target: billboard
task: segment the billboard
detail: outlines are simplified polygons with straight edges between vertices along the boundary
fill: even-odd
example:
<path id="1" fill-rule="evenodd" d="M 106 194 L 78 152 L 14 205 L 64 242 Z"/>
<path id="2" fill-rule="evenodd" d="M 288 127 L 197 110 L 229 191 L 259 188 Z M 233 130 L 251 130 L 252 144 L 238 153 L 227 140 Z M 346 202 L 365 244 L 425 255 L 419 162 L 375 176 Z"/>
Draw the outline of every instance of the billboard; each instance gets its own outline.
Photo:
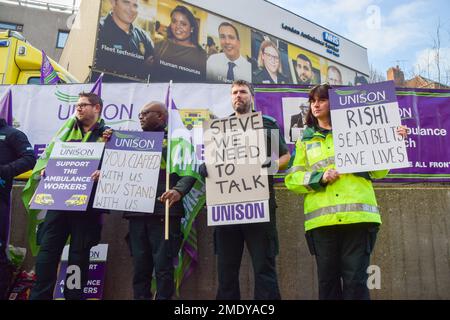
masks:
<path id="1" fill-rule="evenodd" d="M 230 83 L 234 80 L 241 79 L 260 84 L 316 84 L 326 81 L 342 85 L 354 85 L 356 77 L 363 75 L 341 64 L 307 50 L 273 35 L 210 12 L 184 2 L 172 0 L 102 0 L 98 25 L 95 57 L 93 67 L 94 72 L 103 72 L 115 76 L 117 82 L 125 79 L 144 82 L 165 82 L 169 81 L 191 83 Z M 335 50 L 340 44 L 338 37 L 325 32 L 327 38 L 315 41 Z M 263 8 L 267 4 L 257 4 L 255 11 Z M 335 44 L 330 43 L 330 36 Z M 290 27 L 287 29 L 297 31 Z"/>

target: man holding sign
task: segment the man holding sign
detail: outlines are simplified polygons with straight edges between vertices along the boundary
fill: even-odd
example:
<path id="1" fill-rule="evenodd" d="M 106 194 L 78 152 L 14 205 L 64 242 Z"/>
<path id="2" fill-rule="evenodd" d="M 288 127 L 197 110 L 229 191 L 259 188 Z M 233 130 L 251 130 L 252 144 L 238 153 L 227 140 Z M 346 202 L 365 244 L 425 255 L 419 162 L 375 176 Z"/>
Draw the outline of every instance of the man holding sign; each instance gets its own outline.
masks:
<path id="1" fill-rule="evenodd" d="M 370 255 L 374 247 L 376 236 L 381 219 L 371 180 L 385 177 L 389 171 L 385 167 L 376 169 L 379 171 L 359 172 L 343 174 L 336 170 L 335 155 L 336 136 L 332 129 L 330 110 L 329 93 L 331 86 L 325 84 L 313 87 L 308 95 L 310 105 L 306 118 L 307 127 L 302 138 L 297 141 L 295 160 L 285 179 L 287 188 L 298 194 L 306 194 L 304 202 L 306 239 L 311 254 L 316 256 L 319 287 L 319 299 L 369 299 L 369 291 L 366 283 L 368 278 L 366 271 L 370 260 Z M 401 126 L 399 121 L 395 125 L 393 138 L 406 137 L 406 128 Z"/>
<path id="2" fill-rule="evenodd" d="M 163 145 L 159 180 L 156 192 L 156 200 L 153 213 L 125 212 L 124 217 L 129 220 L 129 242 L 133 260 L 133 285 L 134 299 L 143 300 L 152 300 L 151 282 L 154 269 L 156 277 L 156 300 L 171 299 L 174 292 L 174 271 L 173 258 L 177 256 L 182 238 L 180 224 L 184 215 L 184 211 L 181 199 L 190 191 L 196 180 L 193 176 L 180 177 L 174 173 L 170 174 L 170 190 L 166 191 L 166 161 L 167 147 Z M 143 131 L 164 132 L 168 122 L 168 111 L 162 102 L 151 102 L 143 107 L 139 114 L 140 125 Z M 169 240 L 164 240 L 164 217 L 166 200 L 169 200 L 170 209 Z"/>
<path id="3" fill-rule="evenodd" d="M 37 241 L 40 247 L 35 266 L 37 280 L 30 294 L 30 300 L 52 300 L 57 274 L 57 270 L 61 255 L 67 240 L 70 235 L 70 249 L 68 263 L 69 267 L 65 283 L 64 295 L 66 299 L 79 300 L 87 281 L 90 248 L 98 244 L 101 234 L 101 211 L 92 208 L 94 196 L 90 196 L 86 212 L 75 212 L 55 210 L 49 210 L 45 217 L 45 221 L 38 226 Z M 100 117 L 103 104 L 102 99 L 94 93 L 80 93 L 76 108 L 76 116 L 69 119 L 46 149 L 33 171 L 32 180 L 36 171 L 46 167 L 50 155 L 56 140 L 67 142 L 103 142 L 103 135 L 107 128 Z M 99 169 L 92 173 L 91 179 L 97 181 L 99 174 Z M 44 170 L 42 170 L 42 180 L 46 177 Z"/>
<path id="4" fill-rule="evenodd" d="M 221 300 L 240 299 L 239 274 L 244 245 L 246 243 L 252 260 L 255 278 L 254 299 L 267 300 L 280 299 L 275 262 L 275 258 L 278 253 L 278 240 L 275 215 L 276 207 L 273 183 L 273 178 L 270 174 L 268 178 L 269 192 L 269 215 L 270 221 L 254 223 L 221 225 L 216 226 L 214 236 L 216 253 L 218 257 L 218 278 L 219 282 L 217 298 Z M 238 122 L 243 126 L 253 121 L 258 122 L 257 113 L 253 112 L 254 90 L 251 84 L 243 80 L 237 80 L 232 83 L 231 94 L 232 106 L 235 112 L 230 118 L 220 120 L 224 123 L 229 119 L 232 127 Z M 290 155 L 284 139 L 279 133 L 279 126 L 273 118 L 263 116 L 262 126 L 254 125 L 264 129 L 266 152 L 265 157 L 271 158 L 271 152 L 273 148 L 280 158 L 273 161 L 266 161 L 264 167 L 273 165 L 282 169 L 288 166 Z M 250 179 L 237 182 L 233 180 L 226 184 L 219 181 L 222 190 L 234 191 L 235 188 L 256 189 L 263 184 L 258 175 L 253 175 Z M 201 175 L 208 176 L 206 166 L 201 165 Z M 248 153 L 245 157 L 251 158 L 252 150 L 257 150 L 250 147 Z M 236 148 L 236 154 L 241 154 L 240 150 Z M 234 137 L 230 139 L 239 139 L 239 137 Z M 228 157 L 235 157 L 228 153 Z M 237 204 L 236 210 L 240 210 Z M 222 169 L 227 170 L 225 165 Z M 216 174 L 211 171 L 211 175 Z"/>

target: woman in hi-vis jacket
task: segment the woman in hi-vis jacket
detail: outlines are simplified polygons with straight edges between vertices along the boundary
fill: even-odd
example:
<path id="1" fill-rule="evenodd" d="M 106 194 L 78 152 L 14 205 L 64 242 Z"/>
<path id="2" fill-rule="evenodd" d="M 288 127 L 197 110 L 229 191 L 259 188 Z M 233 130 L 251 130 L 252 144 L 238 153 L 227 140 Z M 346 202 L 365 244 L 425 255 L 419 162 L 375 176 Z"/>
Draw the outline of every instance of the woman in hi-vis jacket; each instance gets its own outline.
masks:
<path id="1" fill-rule="evenodd" d="M 294 162 L 285 179 L 285 183 L 288 189 L 299 194 L 305 194 L 304 205 L 306 238 L 310 252 L 316 257 L 319 287 L 319 299 L 370 299 L 369 292 L 366 282 L 368 278 L 367 270 L 381 219 L 371 180 L 386 177 L 388 170 L 347 174 L 341 174 L 335 169 L 333 137 L 328 90 L 332 88 L 327 83 L 313 87 L 309 93 L 309 108 L 306 118 L 306 128 L 302 137 L 297 142 Z M 400 126 L 397 130 L 397 134 L 406 137 L 406 127 Z"/>

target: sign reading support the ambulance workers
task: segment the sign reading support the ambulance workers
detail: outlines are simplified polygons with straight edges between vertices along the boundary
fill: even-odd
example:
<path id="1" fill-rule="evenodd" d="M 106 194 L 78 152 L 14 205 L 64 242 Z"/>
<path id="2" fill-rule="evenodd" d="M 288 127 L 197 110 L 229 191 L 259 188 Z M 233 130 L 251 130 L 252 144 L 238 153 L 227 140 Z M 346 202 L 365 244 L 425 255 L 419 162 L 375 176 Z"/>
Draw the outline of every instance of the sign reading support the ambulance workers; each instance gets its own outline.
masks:
<path id="1" fill-rule="evenodd" d="M 56 142 L 51 154 L 43 176 L 39 184 L 31 201 L 30 209 L 44 209 L 72 211 L 85 211 L 87 207 L 93 186 L 93 181 L 90 179 L 93 172 L 98 169 L 105 143 Z"/>
<path id="2" fill-rule="evenodd" d="M 140 212 L 153 213 L 155 204 L 155 199 L 158 182 L 161 160 L 164 132 L 145 132 L 123 131 L 114 131 L 112 137 L 107 143 L 103 159 L 101 172 L 94 200 L 94 208 L 100 208 L 114 210 Z"/>
<path id="3" fill-rule="evenodd" d="M 249 114 L 208 121 L 204 122 L 205 162 L 208 174 L 206 181 L 206 189 L 208 212 L 208 225 L 244 224 L 270 221 L 268 203 L 269 195 L 267 169 L 260 168 L 266 159 L 266 149 L 262 115 L 259 111 Z"/>
<path id="4" fill-rule="evenodd" d="M 104 281 L 106 268 L 108 244 L 99 244 L 90 249 L 90 255 L 88 277 L 86 286 L 84 286 L 81 300 L 101 300 L 103 296 Z M 77 274 L 75 270 L 68 270 L 68 258 L 70 249 L 70 245 L 66 245 L 63 251 L 56 284 L 54 291 L 54 300 L 64 300 L 64 287 L 67 273 L 72 274 L 72 280 L 69 275 L 69 283 L 77 283 L 74 280 Z"/>
<path id="5" fill-rule="evenodd" d="M 409 166 L 405 142 L 396 132 L 401 123 L 400 113 L 393 81 L 372 84 L 329 90 L 331 116 L 333 127 L 333 134 L 335 153 L 335 161 L 336 169 L 341 173 L 363 172 L 386 169 L 404 168 Z"/>

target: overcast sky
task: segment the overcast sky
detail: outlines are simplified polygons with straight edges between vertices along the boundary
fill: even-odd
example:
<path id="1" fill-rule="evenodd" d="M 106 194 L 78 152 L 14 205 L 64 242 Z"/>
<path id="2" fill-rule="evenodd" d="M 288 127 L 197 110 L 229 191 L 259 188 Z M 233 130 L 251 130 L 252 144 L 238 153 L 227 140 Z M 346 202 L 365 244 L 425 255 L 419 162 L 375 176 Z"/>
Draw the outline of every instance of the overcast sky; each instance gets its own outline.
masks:
<path id="1" fill-rule="evenodd" d="M 445 77 L 450 76 L 450 0 L 444 0 L 306 0 L 270 0 L 271 2 L 280 6 L 333 31 L 367 48 L 369 61 L 377 70 L 385 75 L 386 70 L 390 67 L 398 64 L 405 72 L 405 76 L 410 76 L 413 69 L 416 73 L 420 67 L 424 76 L 428 76 L 428 65 L 430 65 L 430 77 L 437 80 L 437 74 L 435 66 L 435 52 L 433 48 L 437 26 L 439 19 L 441 24 L 441 71 L 442 82 L 446 82 Z"/>

